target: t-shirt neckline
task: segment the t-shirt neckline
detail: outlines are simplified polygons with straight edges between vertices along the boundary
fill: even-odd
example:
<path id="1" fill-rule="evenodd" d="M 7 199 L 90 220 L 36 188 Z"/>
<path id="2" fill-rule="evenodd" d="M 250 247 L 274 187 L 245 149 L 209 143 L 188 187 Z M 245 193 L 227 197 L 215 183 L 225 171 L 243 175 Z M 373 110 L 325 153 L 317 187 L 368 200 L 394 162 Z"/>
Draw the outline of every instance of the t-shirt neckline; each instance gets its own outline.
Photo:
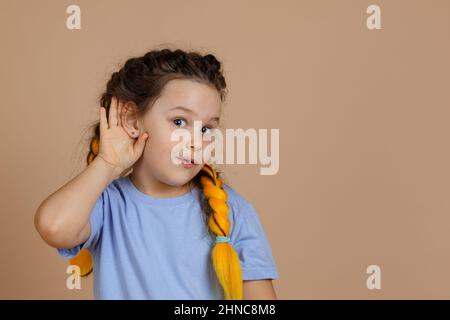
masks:
<path id="1" fill-rule="evenodd" d="M 197 198 L 199 193 L 199 187 L 195 186 L 192 190 L 186 193 L 179 196 L 174 197 L 162 198 L 152 196 L 148 194 L 144 193 L 137 188 L 131 180 L 129 174 L 128 176 L 121 178 L 128 189 L 134 196 L 148 204 L 152 205 L 165 206 L 173 206 L 188 203 Z"/>

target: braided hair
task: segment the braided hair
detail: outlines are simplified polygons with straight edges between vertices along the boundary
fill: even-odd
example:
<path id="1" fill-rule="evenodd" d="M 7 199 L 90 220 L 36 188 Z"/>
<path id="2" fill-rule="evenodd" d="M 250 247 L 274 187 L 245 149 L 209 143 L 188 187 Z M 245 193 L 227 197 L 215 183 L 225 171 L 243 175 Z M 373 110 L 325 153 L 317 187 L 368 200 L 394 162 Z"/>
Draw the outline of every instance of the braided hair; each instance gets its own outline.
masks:
<path id="1" fill-rule="evenodd" d="M 135 57 L 128 59 L 120 70 L 113 73 L 106 86 L 106 91 L 100 96 L 100 105 L 105 107 L 107 116 L 113 95 L 123 101 L 131 101 L 138 107 L 137 114 L 144 115 L 156 100 L 167 82 L 174 79 L 192 79 L 212 86 L 217 89 L 222 101 L 226 99 L 227 91 L 226 82 L 221 70 L 221 64 L 213 54 L 202 55 L 194 51 L 189 52 L 179 49 L 173 50 L 166 48 L 159 50 L 153 50 L 140 57 Z M 243 295 L 242 274 L 239 258 L 236 252 L 229 242 L 230 224 L 228 217 L 227 193 L 224 189 L 220 173 L 209 164 L 205 163 L 200 171 L 189 183 L 199 186 L 203 192 L 201 202 L 207 229 L 210 235 L 217 239 L 211 253 L 211 260 L 215 273 L 227 300 L 241 300 Z M 92 256 L 88 249 L 82 249 L 75 258 L 70 259 L 70 264 L 79 266 L 81 275 L 86 277 L 93 271 L 93 261 Z M 98 156 L 100 140 L 100 125 L 98 121 L 93 128 L 94 133 L 90 141 L 90 147 L 86 158 L 88 166 Z M 219 241 L 227 238 L 229 241 Z"/>

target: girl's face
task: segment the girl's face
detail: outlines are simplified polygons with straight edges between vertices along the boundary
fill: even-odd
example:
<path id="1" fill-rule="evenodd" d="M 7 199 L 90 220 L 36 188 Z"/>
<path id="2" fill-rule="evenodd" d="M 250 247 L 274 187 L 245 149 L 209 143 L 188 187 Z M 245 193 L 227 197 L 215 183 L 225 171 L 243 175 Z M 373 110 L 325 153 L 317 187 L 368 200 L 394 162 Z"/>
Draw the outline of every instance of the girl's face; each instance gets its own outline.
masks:
<path id="1" fill-rule="evenodd" d="M 211 134 L 212 130 L 218 128 L 221 108 L 221 101 L 219 92 L 213 87 L 193 80 L 181 79 L 176 79 L 168 82 L 163 89 L 161 95 L 150 109 L 138 122 L 139 133 L 148 132 L 149 136 L 141 160 L 139 169 L 165 184 L 176 187 L 185 185 L 200 171 L 204 163 L 210 159 L 203 159 L 203 152 L 211 141 L 204 141 L 203 136 Z M 178 145 L 185 149 L 185 157 L 192 159 L 202 159 L 202 163 L 186 168 L 181 164 L 177 164 L 172 161 L 172 150 Z M 171 141 L 173 131 L 180 128 L 189 131 L 191 139 L 182 143 L 182 139 Z M 201 125 L 194 128 L 194 121 L 201 121 Z M 199 141 L 194 141 L 194 129 L 198 131 L 196 135 Z M 182 150 L 178 149 L 177 155 L 182 156 Z"/>

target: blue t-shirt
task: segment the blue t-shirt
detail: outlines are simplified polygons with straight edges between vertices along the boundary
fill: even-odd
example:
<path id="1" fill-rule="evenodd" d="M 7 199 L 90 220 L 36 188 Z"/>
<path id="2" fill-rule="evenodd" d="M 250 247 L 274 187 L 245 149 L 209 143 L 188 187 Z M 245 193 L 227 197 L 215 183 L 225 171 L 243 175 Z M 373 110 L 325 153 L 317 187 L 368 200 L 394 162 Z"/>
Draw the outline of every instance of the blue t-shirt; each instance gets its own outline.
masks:
<path id="1" fill-rule="evenodd" d="M 57 249 L 60 255 L 66 258 L 73 258 L 81 249 L 88 248 L 94 258 L 94 299 L 224 299 L 223 292 L 217 279 L 211 261 L 211 251 L 214 245 L 213 238 L 208 234 L 200 202 L 201 190 L 198 186 L 191 191 L 180 196 L 169 198 L 157 198 L 141 192 L 127 176 L 113 180 L 101 193 L 90 216 L 91 232 L 89 239 L 84 243 L 69 249 Z M 242 196 L 225 183 L 223 187 L 228 195 L 230 230 L 230 242 L 239 256 L 244 280 L 269 279 L 277 279 L 279 276 L 269 243 L 254 207 Z"/>

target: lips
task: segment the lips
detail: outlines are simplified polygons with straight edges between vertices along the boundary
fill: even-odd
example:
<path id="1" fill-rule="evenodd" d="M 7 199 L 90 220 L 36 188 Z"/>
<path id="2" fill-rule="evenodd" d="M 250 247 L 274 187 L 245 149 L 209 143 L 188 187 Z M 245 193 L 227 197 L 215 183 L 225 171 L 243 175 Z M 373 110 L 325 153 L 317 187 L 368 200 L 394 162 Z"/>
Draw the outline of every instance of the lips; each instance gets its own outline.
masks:
<path id="1" fill-rule="evenodd" d="M 179 158 L 182 162 L 183 160 L 183 164 L 190 164 L 197 165 L 197 164 L 194 160 L 183 158 L 178 157 L 178 160 Z"/>

